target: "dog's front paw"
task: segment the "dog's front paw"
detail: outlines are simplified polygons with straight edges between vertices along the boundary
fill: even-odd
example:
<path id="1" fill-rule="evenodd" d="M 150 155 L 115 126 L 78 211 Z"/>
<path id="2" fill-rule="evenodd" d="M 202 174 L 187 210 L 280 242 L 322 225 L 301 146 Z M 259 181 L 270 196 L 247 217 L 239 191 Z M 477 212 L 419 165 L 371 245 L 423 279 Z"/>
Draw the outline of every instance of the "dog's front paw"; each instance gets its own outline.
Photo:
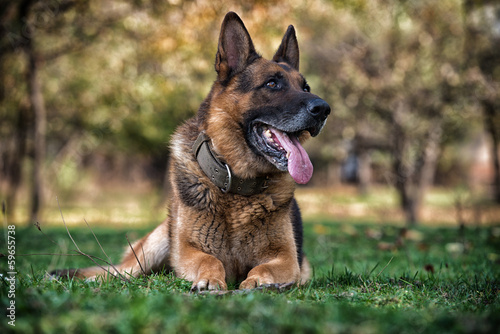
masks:
<path id="1" fill-rule="evenodd" d="M 198 292 L 208 290 L 227 290 L 227 286 L 225 282 L 222 280 L 215 278 L 201 278 L 194 282 L 192 286 L 190 291 L 193 292 Z"/>
<path id="2" fill-rule="evenodd" d="M 239 289 L 253 289 L 262 285 L 265 285 L 275 283 L 272 279 L 256 275 L 254 275 L 249 277 L 240 284 Z"/>

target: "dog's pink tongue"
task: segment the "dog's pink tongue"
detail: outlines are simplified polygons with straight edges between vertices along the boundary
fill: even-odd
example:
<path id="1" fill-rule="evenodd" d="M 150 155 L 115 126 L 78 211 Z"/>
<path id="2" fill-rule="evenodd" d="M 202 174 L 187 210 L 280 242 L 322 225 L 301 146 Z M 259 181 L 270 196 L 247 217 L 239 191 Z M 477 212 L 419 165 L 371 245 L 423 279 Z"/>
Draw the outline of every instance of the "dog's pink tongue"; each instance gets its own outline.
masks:
<path id="1" fill-rule="evenodd" d="M 300 143 L 297 137 L 293 136 L 290 138 L 287 134 L 277 130 L 273 129 L 273 133 L 279 141 L 282 147 L 286 150 L 288 158 L 288 170 L 290 174 L 295 181 L 300 184 L 305 184 L 311 179 L 313 172 L 313 166 L 306 151 L 304 149 Z"/>

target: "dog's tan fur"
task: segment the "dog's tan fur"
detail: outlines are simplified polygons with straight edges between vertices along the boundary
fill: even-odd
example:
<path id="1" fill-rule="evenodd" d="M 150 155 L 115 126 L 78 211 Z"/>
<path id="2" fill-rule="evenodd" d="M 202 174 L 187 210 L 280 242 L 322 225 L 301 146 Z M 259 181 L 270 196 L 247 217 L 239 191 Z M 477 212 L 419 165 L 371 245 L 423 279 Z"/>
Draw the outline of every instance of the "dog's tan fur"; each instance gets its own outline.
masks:
<path id="1" fill-rule="evenodd" d="M 306 258 L 302 257 L 301 244 L 294 232 L 298 211 L 294 198 L 295 182 L 288 173 L 280 170 L 253 151 L 248 144 L 245 131 L 242 126 L 249 111 L 264 107 L 270 103 L 270 99 L 250 91 L 242 92 L 241 83 L 249 79 L 251 88 L 264 81 L 270 73 L 281 73 L 289 85 L 289 94 L 303 94 L 304 81 L 298 70 L 298 49 L 293 28 L 285 35 L 280 48 L 272 61 L 262 58 L 255 53 L 251 39 L 238 16 L 229 12 L 222 25 L 215 67 L 218 74 L 218 78 L 198 114 L 178 128 L 171 141 L 170 180 L 173 192 L 168 218 L 154 230 L 136 243 L 125 254 L 121 263 L 115 267 L 119 273 L 134 276 L 163 269 L 174 270 L 176 275 L 193 282 L 193 290 L 218 289 L 227 289 L 226 281 L 239 281 L 239 288 L 253 288 L 263 284 L 298 282 L 305 282 L 310 276 L 310 267 Z M 231 167 L 232 172 L 242 178 L 253 178 L 265 175 L 269 178 L 269 187 L 260 193 L 248 196 L 222 192 L 202 171 L 192 151 L 193 144 L 202 130 L 211 140 L 213 151 Z M 106 275 L 106 271 L 98 267 L 92 267 L 71 272 L 79 277 L 92 277 Z M 272 99 L 272 103 L 287 103 L 287 95 Z M 305 130 L 300 137 L 301 143 L 310 136 Z M 110 267 L 110 272 L 116 274 L 116 270 Z"/>

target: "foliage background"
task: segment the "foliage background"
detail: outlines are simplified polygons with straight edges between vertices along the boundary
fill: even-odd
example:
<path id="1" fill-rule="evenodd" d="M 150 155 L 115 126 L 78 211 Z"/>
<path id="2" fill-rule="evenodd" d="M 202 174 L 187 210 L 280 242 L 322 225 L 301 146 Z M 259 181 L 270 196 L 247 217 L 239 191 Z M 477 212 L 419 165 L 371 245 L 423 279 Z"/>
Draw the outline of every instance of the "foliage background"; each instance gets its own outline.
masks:
<path id="1" fill-rule="evenodd" d="M 301 49 L 301 67 L 315 93 L 325 98 L 334 109 L 325 131 L 307 147 L 316 169 L 312 184 L 338 189 L 342 183 L 353 180 L 364 194 L 375 184 L 393 186 L 396 202 L 404 213 L 402 219 L 411 222 L 422 220 L 421 211 L 428 189 L 436 184 L 452 190 L 452 208 L 500 200 L 498 168 L 499 92 L 498 29 L 498 5 L 493 1 L 344 1 L 340 0 L 286 1 L 160 1 L 156 0 L 118 1 L 25 0 L 3 4 L 0 10 L 2 22 L 0 56 L 0 194 L 6 202 L 11 221 L 42 221 L 56 204 L 56 195 L 71 203 L 99 202 L 104 196 L 99 193 L 112 189 L 138 194 L 153 193 L 162 204 L 168 192 L 165 169 L 168 159 L 168 140 L 176 126 L 195 113 L 215 77 L 213 66 L 220 24 L 229 9 L 240 14 L 261 53 L 268 58 L 272 56 L 288 24 L 295 24 Z M 487 167 L 477 164 L 479 147 L 488 149 L 490 160 Z"/>
<path id="2" fill-rule="evenodd" d="M 16 281 L 17 331 L 22 332 L 155 332 L 169 329 L 173 332 L 361 332 L 495 332 L 499 322 L 499 284 L 500 234 L 499 225 L 500 177 L 498 162 L 500 69 L 499 63 L 500 13 L 498 1 L 294 0 L 287 1 L 129 0 L 19 0 L 0 3 L 0 192 L 4 225 L 16 223 Z M 128 237 L 135 240 L 164 218 L 168 191 L 166 169 L 169 139 L 176 126 L 194 114 L 215 79 L 213 64 L 221 20 L 230 9 L 241 15 L 259 51 L 267 58 L 271 57 L 289 23 L 296 27 L 301 53 L 301 68 L 314 92 L 328 100 L 334 111 L 323 133 L 306 147 L 316 168 L 310 186 L 298 188 L 297 196 L 305 218 L 305 248 L 315 271 L 311 284 L 282 293 L 259 291 L 224 296 L 188 295 L 190 283 L 166 273 L 122 282 L 55 281 L 46 279 L 47 269 L 88 266 L 88 258 L 57 255 L 74 253 L 74 247 L 62 226 L 62 213 L 77 244 L 84 252 L 102 257 L 102 251 L 88 227 L 71 226 L 89 222 L 112 261 L 118 260 Z M 412 227 L 400 228 L 405 222 L 450 223 L 459 228 Z M 1 279 L 0 296 L 2 308 L 10 302 L 7 280 Z M 41 222 L 45 235 L 28 223 Z M 13 330 L 2 319 L 0 329 Z"/>

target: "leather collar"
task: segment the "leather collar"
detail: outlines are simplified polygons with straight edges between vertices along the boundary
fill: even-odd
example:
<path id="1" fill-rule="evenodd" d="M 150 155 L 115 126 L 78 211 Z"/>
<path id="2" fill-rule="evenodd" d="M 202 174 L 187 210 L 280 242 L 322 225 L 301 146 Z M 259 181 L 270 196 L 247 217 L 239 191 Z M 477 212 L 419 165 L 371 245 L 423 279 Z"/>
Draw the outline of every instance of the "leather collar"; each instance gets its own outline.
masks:
<path id="1" fill-rule="evenodd" d="M 235 194 L 246 196 L 258 194 L 268 188 L 268 183 L 269 177 L 260 177 L 248 179 L 241 178 L 233 174 L 229 166 L 225 163 L 218 159 L 212 150 L 209 143 L 210 139 L 203 130 L 199 135 L 192 148 L 193 153 L 197 160 L 199 165 L 203 171 L 216 186 L 220 188 L 223 193 L 229 192 Z"/>

